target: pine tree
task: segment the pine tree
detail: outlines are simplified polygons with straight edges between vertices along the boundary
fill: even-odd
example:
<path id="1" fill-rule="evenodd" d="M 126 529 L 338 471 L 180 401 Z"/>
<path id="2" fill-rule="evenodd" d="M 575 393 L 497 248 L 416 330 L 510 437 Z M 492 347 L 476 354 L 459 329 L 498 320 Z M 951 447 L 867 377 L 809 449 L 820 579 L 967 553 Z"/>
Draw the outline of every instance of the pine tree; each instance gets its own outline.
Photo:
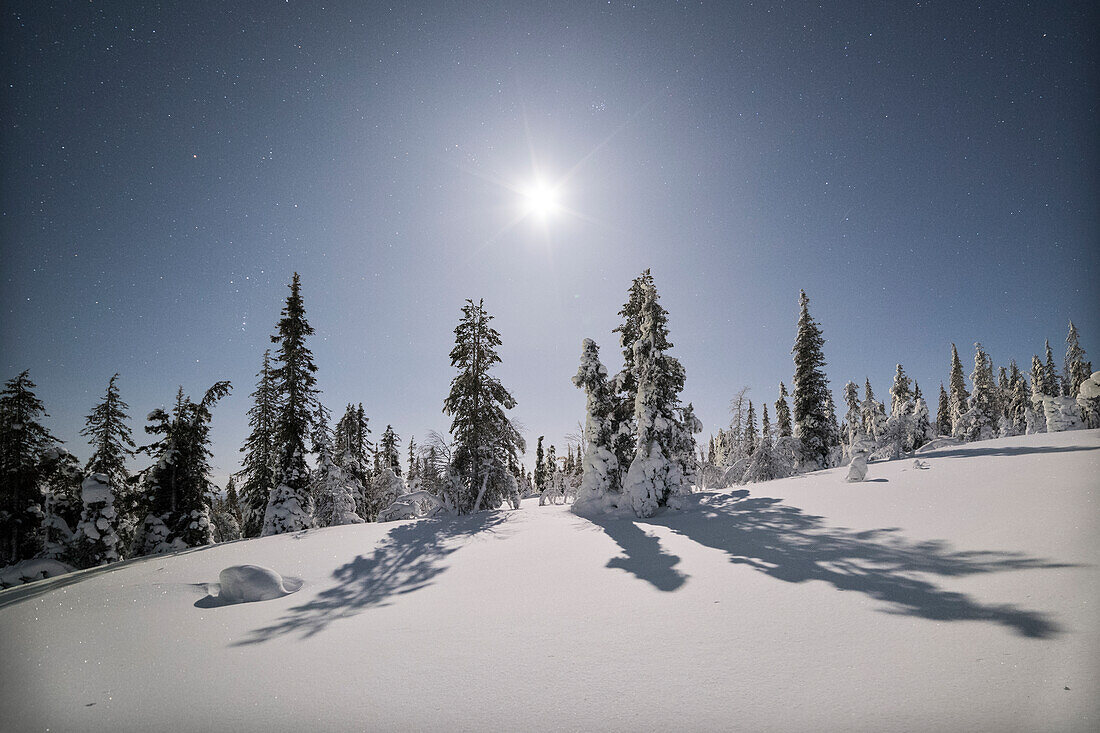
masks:
<path id="1" fill-rule="evenodd" d="M 951 415 L 950 398 L 941 381 L 940 388 L 936 424 L 936 432 L 942 436 L 953 434 Z"/>
<path id="2" fill-rule="evenodd" d="M 951 360 L 949 380 L 950 413 L 952 430 L 952 435 L 959 438 L 963 437 L 959 421 L 962 416 L 968 409 L 969 395 L 966 389 L 962 365 L 957 352 L 956 346 L 952 342 L 951 351 Z"/>
<path id="3" fill-rule="evenodd" d="M 470 299 L 462 309 L 462 317 L 455 331 L 455 346 L 450 354 L 451 363 L 459 372 L 452 381 L 450 392 L 444 403 L 443 413 L 452 417 L 451 431 L 455 444 L 453 465 L 463 479 L 465 491 L 458 497 L 456 509 L 461 513 L 468 513 L 482 508 L 499 506 L 516 485 L 507 470 L 508 463 L 525 449 L 523 438 L 504 412 L 516 406 L 515 400 L 498 379 L 490 374 L 490 369 L 501 360 L 495 349 L 501 345 L 500 334 L 488 324 L 493 318 L 486 311 L 481 300 L 476 306 Z"/>
<path id="4" fill-rule="evenodd" d="M 742 478 L 742 483 L 749 483 L 767 481 L 787 476 L 791 474 L 793 466 L 788 464 L 778 447 L 783 439 L 779 442 L 773 441 L 771 427 L 768 417 L 767 406 L 765 402 L 762 409 L 762 434 L 761 439 Z"/>
<path id="5" fill-rule="evenodd" d="M 1043 397 L 1053 388 L 1047 384 L 1047 372 L 1037 355 L 1033 355 L 1031 374 L 1030 408 L 1027 412 L 1028 433 L 1046 432 L 1046 421 L 1044 415 Z"/>
<path id="6" fill-rule="evenodd" d="M 585 452 L 581 462 L 583 473 L 575 507 L 590 506 L 594 509 L 599 510 L 618 506 L 621 495 L 621 471 L 615 451 L 615 426 L 613 416 L 616 406 L 616 397 L 608 380 L 606 369 L 599 359 L 598 345 L 590 339 L 583 339 L 579 370 L 572 378 L 573 384 L 586 393 L 586 417 L 584 433 L 586 441 Z M 537 453 L 541 456 L 541 437 Z"/>
<path id="7" fill-rule="evenodd" d="M 159 409 L 150 412 L 145 432 L 161 437 L 153 443 L 138 450 L 156 457 L 156 463 L 144 472 L 149 511 L 139 532 L 138 554 L 152 554 L 208 544 L 213 541 L 209 513 L 214 486 L 210 480 L 210 435 L 211 407 L 230 392 L 230 382 L 222 381 L 214 384 L 197 404 L 185 396 L 180 387 L 172 413 Z"/>
<path id="8" fill-rule="evenodd" d="M 780 395 L 775 404 L 776 417 L 777 437 L 788 437 L 792 435 L 791 415 L 787 400 L 788 393 L 784 383 L 780 382 Z"/>
<path id="9" fill-rule="evenodd" d="M 865 385 L 864 398 L 860 405 L 860 413 L 862 426 L 864 434 L 870 438 L 877 439 L 877 405 L 879 404 L 874 395 L 873 390 L 869 382 L 869 378 L 865 378 Z"/>
<path id="10" fill-rule="evenodd" d="M 674 457 L 687 429 L 679 418 L 679 394 L 683 387 L 685 376 L 683 368 L 679 361 L 664 352 L 673 346 L 668 340 L 667 312 L 659 303 L 655 287 L 651 283 L 646 285 L 639 315 L 638 337 L 634 343 L 632 367 L 637 385 L 635 405 L 635 423 L 637 427 L 637 448 L 624 481 L 624 493 L 629 497 L 636 516 L 649 517 L 675 497 L 690 491 L 678 461 Z"/>
<path id="11" fill-rule="evenodd" d="M 260 537 L 271 490 L 275 487 L 276 458 L 276 434 L 279 403 L 274 376 L 270 363 L 270 350 L 265 350 L 256 388 L 250 396 L 254 402 L 247 414 L 251 431 L 240 451 L 246 454 L 243 463 L 243 468 L 239 475 L 243 482 L 241 489 L 242 516 L 241 529 L 244 537 Z"/>
<path id="12" fill-rule="evenodd" d="M 38 556 L 45 558 L 65 561 L 70 559 L 70 548 L 74 531 L 83 513 L 83 500 L 81 489 L 84 472 L 75 457 L 60 445 L 52 445 L 43 452 L 39 465 L 40 476 L 39 483 L 44 495 L 43 514 L 40 531 L 42 549 Z"/>
<path id="13" fill-rule="evenodd" d="M 279 407 L 275 433 L 276 485 L 270 494 L 265 514 L 262 534 L 266 536 L 296 531 L 311 527 L 309 485 L 309 470 L 305 460 L 307 438 L 311 436 L 316 412 L 316 369 L 311 352 L 304 340 L 315 332 L 306 320 L 298 273 L 294 273 L 288 298 L 278 325 L 278 333 L 271 337 L 272 343 L 279 344 L 276 368 L 272 371 Z"/>
<path id="14" fill-rule="evenodd" d="M 1076 398 L 1080 392 L 1081 385 L 1091 377 L 1089 367 L 1085 361 L 1085 351 L 1079 346 L 1079 336 L 1075 325 L 1070 321 L 1068 334 L 1066 340 L 1067 345 L 1063 371 L 1064 385 L 1063 393 L 1067 396 Z"/>
<path id="15" fill-rule="evenodd" d="M 1009 435 L 1024 435 L 1027 430 L 1027 419 L 1031 398 L 1030 390 L 1027 381 L 1015 366 L 1015 361 L 1011 365 L 1014 374 L 1010 374 L 1011 391 L 1006 412 L 1006 418 Z"/>
<path id="16" fill-rule="evenodd" d="M 413 487 L 419 480 L 419 462 L 417 456 L 417 445 L 414 438 L 410 436 L 408 450 L 407 480 L 410 487 Z"/>
<path id="17" fill-rule="evenodd" d="M 42 462 L 45 452 L 59 441 L 42 426 L 39 420 L 47 415 L 42 404 L 33 391 L 36 386 L 30 379 L 26 370 L 4 384 L 0 396 L 0 566 L 14 563 L 33 556 L 40 548 L 39 530 L 43 514 L 43 498 L 39 487 L 42 476 Z"/>
<path id="18" fill-rule="evenodd" d="M 137 516 L 139 509 L 139 497 L 129 489 L 130 474 L 126 467 L 126 460 L 134 455 L 136 447 L 128 423 L 128 405 L 120 398 L 116 383 L 119 376 L 116 372 L 110 379 L 103 401 L 96 405 L 86 419 L 86 423 L 80 434 L 88 439 L 94 451 L 85 468 L 86 474 L 103 474 L 112 497 L 110 510 L 116 514 L 110 520 L 111 530 L 117 533 L 119 539 L 114 545 L 117 553 L 124 554 L 132 543 L 138 524 L 142 517 Z"/>
<path id="19" fill-rule="evenodd" d="M 800 314 L 796 338 L 792 352 L 795 368 L 792 390 L 794 433 L 800 444 L 800 466 L 806 470 L 812 470 L 826 466 L 829 454 L 829 431 L 826 410 L 826 397 L 829 384 L 824 372 L 826 365 L 822 349 L 825 342 L 820 328 L 810 315 L 808 307 L 809 300 L 803 289 L 800 293 Z"/>
<path id="20" fill-rule="evenodd" d="M 921 447 L 935 437 L 930 421 L 930 415 L 928 406 L 920 392 L 919 385 L 914 390 L 912 431 L 911 436 L 906 443 L 906 450 L 911 451 Z"/>
<path id="21" fill-rule="evenodd" d="M 905 373 L 901 364 L 896 364 L 896 371 L 893 384 L 890 390 L 891 400 L 891 415 L 895 416 L 912 413 L 912 394 L 910 390 L 911 381 Z"/>
<path id="22" fill-rule="evenodd" d="M 1061 381 L 1055 367 L 1052 351 L 1048 340 L 1045 341 L 1045 361 L 1043 369 L 1044 373 L 1044 389 L 1043 394 L 1048 396 L 1055 397 L 1060 395 L 1062 391 Z"/>
<path id="23" fill-rule="evenodd" d="M 831 390 L 826 390 L 825 409 L 827 432 L 826 444 L 830 449 L 841 445 L 841 432 L 836 412 L 836 407 Z"/>

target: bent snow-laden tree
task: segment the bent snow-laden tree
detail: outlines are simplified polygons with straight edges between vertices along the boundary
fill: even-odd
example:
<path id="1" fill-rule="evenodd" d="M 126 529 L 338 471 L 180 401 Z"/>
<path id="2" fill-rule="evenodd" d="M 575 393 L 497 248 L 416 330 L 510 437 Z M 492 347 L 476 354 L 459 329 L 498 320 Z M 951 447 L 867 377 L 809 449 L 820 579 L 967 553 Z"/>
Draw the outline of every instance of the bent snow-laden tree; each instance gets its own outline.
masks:
<path id="1" fill-rule="evenodd" d="M 578 508 L 589 504 L 598 511 L 618 507 L 621 496 L 621 470 L 615 453 L 616 427 L 613 414 L 616 408 L 616 397 L 608 380 L 606 369 L 599 359 L 598 345 L 590 339 L 584 339 L 580 364 L 577 374 L 572 377 L 573 384 L 586 392 L 585 448 L 582 461 L 583 473 L 575 504 Z M 538 458 L 541 459 L 541 435 Z M 537 466 L 536 471 L 545 468 Z"/>
<path id="2" fill-rule="evenodd" d="M 646 283 L 640 313 L 638 337 L 634 344 L 632 366 L 637 386 L 634 415 L 637 428 L 637 448 L 623 483 L 623 492 L 628 498 L 637 517 L 651 517 L 662 507 L 675 502 L 679 495 L 690 492 L 680 462 L 675 459 L 685 440 L 695 441 L 690 435 L 685 439 L 683 432 L 689 432 L 680 419 L 679 394 L 684 385 L 685 373 L 679 361 L 664 352 L 673 346 L 668 340 L 667 311 L 659 304 L 656 290 L 652 283 Z"/>
<path id="3" fill-rule="evenodd" d="M 209 511 L 214 488 L 209 476 L 211 468 L 208 460 L 211 456 L 209 435 L 212 406 L 231 391 L 230 382 L 221 380 L 209 388 L 200 402 L 194 403 L 179 390 L 174 408 L 171 413 L 159 408 L 151 412 L 148 417 L 151 424 L 144 427 L 147 433 L 161 436 L 159 440 L 138 450 L 156 457 L 156 463 L 144 472 L 144 481 L 149 510 L 137 537 L 137 554 L 145 555 L 178 550 L 212 543 Z"/>
<path id="4" fill-rule="evenodd" d="M 443 413 L 452 417 L 451 432 L 454 441 L 453 464 L 456 473 L 462 477 L 462 487 L 453 487 L 454 495 L 446 497 L 457 512 L 465 514 L 485 508 L 496 508 L 506 499 L 518 499 L 518 487 L 508 467 L 525 448 L 523 438 L 504 412 L 516 406 L 515 400 L 499 380 L 489 373 L 494 364 L 501 362 L 496 350 L 501 344 L 500 334 L 488 324 L 492 319 L 480 300 L 476 305 L 468 299 L 455 332 L 455 345 L 450 354 L 451 365 L 459 370 L 451 384 L 450 392 L 443 405 Z"/>
<path id="5" fill-rule="evenodd" d="M 265 536 L 302 530 L 311 527 L 309 483 L 310 476 L 305 455 L 316 417 L 316 370 L 310 350 L 304 340 L 315 332 L 306 320 L 298 273 L 294 273 L 288 298 L 278 325 L 278 333 L 270 338 L 280 346 L 277 355 L 278 365 L 272 373 L 279 404 L 275 433 L 276 447 L 276 484 L 271 492 L 265 514 L 262 534 Z"/>

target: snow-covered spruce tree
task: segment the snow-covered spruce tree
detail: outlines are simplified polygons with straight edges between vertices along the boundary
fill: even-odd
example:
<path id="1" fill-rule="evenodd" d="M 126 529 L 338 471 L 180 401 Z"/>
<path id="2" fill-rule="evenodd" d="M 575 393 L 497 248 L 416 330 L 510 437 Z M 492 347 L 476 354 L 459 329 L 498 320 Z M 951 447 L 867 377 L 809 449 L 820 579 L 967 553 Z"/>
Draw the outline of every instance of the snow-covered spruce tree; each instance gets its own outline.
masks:
<path id="1" fill-rule="evenodd" d="M 960 417 L 969 409 L 969 395 L 966 389 L 963 369 L 954 343 L 951 345 L 951 359 L 949 379 L 949 404 L 951 423 L 951 436 L 965 440 L 963 429 L 959 424 Z"/>
<path id="2" fill-rule="evenodd" d="M 618 334 L 624 362 L 623 370 L 614 378 L 613 385 L 617 398 L 612 420 L 615 426 L 615 448 L 616 458 L 621 471 L 625 472 L 632 462 L 637 449 L 636 402 L 638 388 L 637 373 L 634 363 L 634 345 L 640 336 L 641 330 L 642 309 L 647 289 L 654 288 L 654 280 L 648 268 L 632 281 L 626 302 L 618 314 L 624 321 L 612 331 Z"/>
<path id="3" fill-rule="evenodd" d="M 912 410 L 911 380 L 905 373 L 901 364 L 896 364 L 896 371 L 893 383 L 890 390 L 891 400 L 891 416 L 910 414 Z"/>
<path id="4" fill-rule="evenodd" d="M 493 318 L 485 309 L 482 300 L 476 305 L 468 299 L 462 309 L 462 317 L 455 331 L 455 346 L 450 353 L 451 365 L 458 369 L 443 407 L 444 414 L 452 417 L 451 432 L 454 442 L 453 464 L 464 480 L 465 491 L 455 498 L 458 502 L 454 508 L 464 514 L 482 509 L 499 507 L 513 486 L 507 467 L 525 448 L 523 438 L 504 412 L 516 406 L 515 400 L 499 380 L 490 374 L 490 369 L 501 360 L 495 349 L 501 345 L 500 334 L 488 324 Z"/>
<path id="5" fill-rule="evenodd" d="M 950 404 L 950 398 L 941 381 L 938 402 L 937 415 L 935 429 L 936 434 L 941 436 L 952 435 L 952 430 Z"/>
<path id="6" fill-rule="evenodd" d="M 1045 342 L 1045 361 L 1043 366 L 1044 376 L 1043 384 L 1044 390 L 1042 394 L 1053 397 L 1060 396 L 1062 392 L 1062 383 L 1055 366 L 1052 350 L 1047 339 Z"/>
<path id="7" fill-rule="evenodd" d="M 218 543 L 228 542 L 242 538 L 240 524 L 229 500 L 227 486 L 227 494 L 225 498 L 215 497 L 212 502 L 210 512 L 210 520 L 213 542 Z"/>
<path id="8" fill-rule="evenodd" d="M 973 392 L 970 397 L 968 410 L 961 415 L 956 425 L 956 436 L 967 441 L 985 440 L 995 437 L 998 414 L 995 398 L 996 387 L 992 371 L 992 363 L 980 343 L 975 343 L 975 366 L 970 376 L 973 386 Z"/>
<path id="9" fill-rule="evenodd" d="M 45 452 L 59 441 L 46 430 L 38 420 L 48 417 L 41 402 L 34 393 L 35 385 L 30 379 L 26 370 L 4 384 L 0 394 L 0 567 L 32 557 L 41 549 L 39 531 L 44 515 L 40 483 L 42 479 L 42 460 Z"/>
<path id="10" fill-rule="evenodd" d="M 694 413 L 694 408 L 692 402 L 679 409 L 679 424 L 675 425 L 670 446 L 670 458 L 679 464 L 682 477 L 682 492 L 688 493 L 701 482 L 700 473 L 700 466 L 696 453 L 698 446 L 694 435 L 702 432 L 703 427 L 701 422 Z"/>
<path id="11" fill-rule="evenodd" d="M 1095 372 L 1081 384 L 1076 400 L 1085 427 L 1090 428 L 1100 427 L 1100 372 Z"/>
<path id="12" fill-rule="evenodd" d="M 776 436 L 780 438 L 791 436 L 792 432 L 791 414 L 787 400 L 788 394 L 785 384 L 781 381 L 780 388 L 779 399 L 775 402 L 776 420 Z"/>
<path id="13" fill-rule="evenodd" d="M 1047 373 L 1037 355 L 1033 355 L 1031 375 L 1030 404 L 1025 416 L 1027 426 L 1026 430 L 1027 434 L 1046 432 L 1046 423 L 1043 406 L 1043 398 L 1050 388 L 1046 383 L 1047 379 Z"/>
<path id="14" fill-rule="evenodd" d="M 414 437 L 410 436 L 408 447 L 407 466 L 406 477 L 407 475 L 407 483 L 411 491 L 415 491 L 419 485 L 420 481 L 419 460 L 417 456 L 417 447 Z"/>
<path id="15" fill-rule="evenodd" d="M 374 446 L 367 436 L 370 434 L 369 425 L 362 403 L 355 405 L 349 403 L 335 430 L 335 449 L 334 460 L 356 483 L 352 487 L 358 486 L 358 492 L 355 496 L 356 510 L 360 518 L 370 521 L 378 512 L 369 508 L 367 498 L 371 484 L 371 462 L 369 456 Z"/>
<path id="16" fill-rule="evenodd" d="M 307 439 L 311 434 L 314 418 L 317 391 L 313 356 L 304 339 L 315 332 L 306 320 L 298 273 L 294 273 L 288 298 L 278 325 L 278 333 L 270 338 L 279 345 L 276 368 L 272 371 L 279 408 L 277 415 L 275 435 L 276 464 L 275 485 L 271 492 L 265 513 L 262 534 L 266 536 L 302 530 L 311 527 L 309 484 L 309 470 L 305 459 Z"/>
<path id="17" fill-rule="evenodd" d="M 357 513 L 356 494 L 363 494 L 363 488 L 355 477 L 346 472 L 333 458 L 330 452 L 326 450 L 319 453 L 317 466 L 311 477 L 311 488 L 315 508 L 314 517 L 317 525 L 323 527 L 360 523 L 364 521 Z"/>
<path id="18" fill-rule="evenodd" d="M 827 434 L 827 445 L 830 450 L 830 455 L 826 465 L 830 466 L 839 465 L 840 457 L 841 435 L 841 430 L 836 411 L 836 407 L 831 390 L 826 390 L 825 406 L 826 424 L 828 429 Z"/>
<path id="19" fill-rule="evenodd" d="M 678 418 L 679 394 L 683 387 L 685 376 L 683 368 L 679 361 L 664 352 L 673 345 L 668 341 L 667 312 L 659 303 L 655 287 L 651 283 L 646 285 L 640 311 L 638 337 L 634 344 L 633 367 L 637 388 L 635 404 L 635 419 L 638 439 L 637 450 L 624 480 L 623 489 L 637 517 L 650 517 L 676 497 L 690 492 L 678 461 L 672 458 L 685 429 Z"/>
<path id="20" fill-rule="evenodd" d="M 827 466 L 830 449 L 828 418 L 826 412 L 826 397 L 828 390 L 828 382 L 824 370 L 826 364 L 822 349 L 825 341 L 820 328 L 809 313 L 809 300 L 803 289 L 800 293 L 800 313 L 796 338 L 792 351 L 795 367 L 792 389 L 794 432 L 800 447 L 799 466 L 800 470 L 814 470 Z"/>
<path id="21" fill-rule="evenodd" d="M 239 528 L 242 526 L 242 513 L 239 495 L 236 488 L 235 478 L 231 475 L 228 480 L 226 488 L 226 509 L 231 513 Z"/>
<path id="22" fill-rule="evenodd" d="M 865 378 L 865 395 L 860 407 L 865 442 L 870 445 L 864 446 L 872 451 L 881 444 L 886 431 L 886 419 L 884 406 L 875 397 L 868 378 Z"/>
<path id="23" fill-rule="evenodd" d="M 82 488 L 83 511 L 70 545 L 69 559 L 77 568 L 91 568 L 120 560 L 119 548 L 120 540 L 116 531 L 117 517 L 114 505 L 114 492 L 108 475 L 103 473 L 91 473 L 83 479 Z"/>
<path id="24" fill-rule="evenodd" d="M 393 429 L 391 425 L 387 425 L 379 441 L 379 448 L 381 455 L 381 464 L 383 469 L 390 469 L 398 478 L 402 475 L 398 445 L 400 438 Z"/>
<path id="25" fill-rule="evenodd" d="M 744 432 L 744 436 L 745 454 L 750 458 L 755 451 L 758 443 L 758 438 L 756 430 L 756 415 L 753 402 L 749 399 Z"/>
<path id="26" fill-rule="evenodd" d="M 1065 396 L 1076 398 L 1080 392 L 1081 385 L 1090 378 L 1091 366 L 1085 360 L 1085 351 L 1080 347 L 1078 331 L 1072 321 L 1069 321 L 1069 332 L 1066 339 L 1066 352 L 1064 362 L 1063 380 L 1064 380 L 1063 392 Z"/>
<path id="27" fill-rule="evenodd" d="M 788 476 L 793 473 L 794 467 L 790 462 L 793 454 L 789 456 L 778 449 L 780 444 L 772 438 L 772 432 L 768 417 L 767 406 L 765 402 L 762 411 L 762 435 L 759 443 L 742 478 L 742 483 L 749 483 L 767 481 Z"/>
<path id="28" fill-rule="evenodd" d="M 935 437 L 930 421 L 930 415 L 928 406 L 920 390 L 919 385 L 915 385 L 913 399 L 912 420 L 910 424 L 911 433 L 906 442 L 906 451 L 913 451 L 927 443 Z"/>
<path id="29" fill-rule="evenodd" d="M 276 451 L 276 427 L 279 404 L 274 377 L 270 362 L 270 350 L 265 350 L 256 388 L 251 395 L 253 403 L 247 414 L 251 432 L 240 451 L 245 453 L 242 471 L 238 474 L 242 480 L 240 499 L 241 503 L 241 529 L 244 537 L 260 537 L 271 490 L 275 487 Z"/>
<path id="30" fill-rule="evenodd" d="M 746 394 L 750 389 L 746 386 L 739 389 L 730 403 L 731 420 L 729 429 L 724 436 L 721 465 L 728 467 L 736 466 L 742 460 L 747 466 L 747 458 L 745 432 L 745 425 L 747 418 L 748 399 Z"/>
<path id="31" fill-rule="evenodd" d="M 52 445 L 44 451 L 39 466 L 41 477 L 39 484 L 43 492 L 43 514 L 40 531 L 41 549 L 37 557 L 62 561 L 67 560 L 73 533 L 83 511 L 83 503 L 80 489 L 84 474 L 76 458 L 61 445 Z"/>
<path id="32" fill-rule="evenodd" d="M 211 386 L 199 403 L 194 403 L 179 390 L 174 408 L 171 413 L 159 408 L 150 413 L 145 431 L 160 438 L 153 443 L 139 448 L 139 452 L 151 454 L 157 462 L 143 473 L 148 511 L 135 542 L 136 554 L 143 555 L 172 551 L 212 543 L 209 513 L 214 487 L 209 477 L 210 469 L 209 433 L 212 407 L 231 390 L 229 381 L 220 381 Z"/>
<path id="33" fill-rule="evenodd" d="M 863 434 L 863 420 L 857 386 L 853 381 L 848 381 L 845 386 L 844 391 L 845 402 L 847 409 L 844 420 L 843 439 L 846 456 L 850 458 L 850 452 L 856 438 Z"/>
<path id="34" fill-rule="evenodd" d="M 536 460 L 534 470 L 534 487 L 540 493 L 545 490 L 547 478 L 547 469 L 543 445 L 544 436 L 540 435 L 537 440 L 536 453 Z"/>
<path id="35" fill-rule="evenodd" d="M 600 511 L 619 507 L 621 498 L 621 473 L 615 451 L 615 426 L 612 414 L 616 406 L 616 397 L 608 380 L 606 369 L 599 359 L 598 345 L 590 339 L 584 339 L 578 372 L 572 378 L 573 384 L 586 393 L 585 450 L 582 462 L 582 479 L 574 506 L 575 510 L 591 510 Z M 537 449 L 536 461 L 542 460 L 541 435 Z"/>
<path id="36" fill-rule="evenodd" d="M 119 542 L 114 543 L 118 553 L 124 555 L 132 543 L 142 516 L 137 516 L 139 509 L 139 498 L 129 482 L 130 474 L 125 465 L 127 458 L 133 456 L 136 448 L 128 422 L 128 405 L 120 398 L 116 383 L 119 376 L 117 372 L 110 378 L 104 398 L 86 418 L 86 423 L 80 434 L 88 439 L 94 451 L 85 468 L 85 473 L 106 475 L 108 487 L 113 498 L 111 510 L 117 513 L 115 519 L 111 521 L 112 527 L 117 533 Z M 84 513 L 89 510 L 84 500 Z"/>
<path id="37" fill-rule="evenodd" d="M 1027 415 L 1029 410 L 1031 399 L 1030 389 L 1026 378 L 1021 374 L 1013 361 L 1010 368 L 1015 374 L 1010 373 L 1010 381 L 1011 389 L 1005 412 L 1008 435 L 1022 435 L 1027 433 Z"/>

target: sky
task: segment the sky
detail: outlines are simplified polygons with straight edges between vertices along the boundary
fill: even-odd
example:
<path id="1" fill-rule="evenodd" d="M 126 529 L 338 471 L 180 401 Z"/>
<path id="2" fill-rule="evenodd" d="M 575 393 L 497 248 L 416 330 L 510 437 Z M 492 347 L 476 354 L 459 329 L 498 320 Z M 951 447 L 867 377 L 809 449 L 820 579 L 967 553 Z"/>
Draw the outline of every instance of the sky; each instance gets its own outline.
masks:
<path id="1" fill-rule="evenodd" d="M 1024 369 L 1049 337 L 1060 368 L 1069 319 L 1077 324 L 1087 356 L 1100 364 L 1097 11 L 1088 3 L 834 2 L 612 2 L 450 3 L 6 2 L 0 27 L 0 164 L 0 379 L 28 370 L 51 417 L 44 422 L 83 461 L 91 452 L 77 432 L 116 371 L 139 443 L 147 411 L 172 402 L 178 385 L 196 398 L 216 380 L 230 379 L 234 393 L 215 408 L 213 422 L 215 481 L 237 470 L 255 378 L 295 272 L 300 274 L 323 402 L 339 414 L 347 402 L 363 402 L 375 438 L 391 423 L 403 440 L 450 428 L 441 408 L 454 372 L 447 359 L 464 299 L 483 299 L 503 340 L 496 374 L 519 402 L 511 415 L 525 426 L 530 466 L 538 434 L 560 447 L 584 418 L 584 395 L 572 385 L 584 337 L 595 339 L 612 374 L 623 365 L 614 329 L 632 278 L 651 267 L 687 382 L 682 398 L 693 403 L 707 434 L 729 422 L 729 400 L 744 385 L 755 402 L 775 402 L 780 379 L 789 385 L 800 288 L 826 339 L 826 371 L 839 405 L 844 382 L 868 378 L 884 400 L 899 361 L 934 403 L 955 342 L 969 373 L 977 340 L 1000 366 L 1015 358 Z M 524 194 L 537 180 L 555 189 L 559 208 L 544 217 L 524 213 Z"/>

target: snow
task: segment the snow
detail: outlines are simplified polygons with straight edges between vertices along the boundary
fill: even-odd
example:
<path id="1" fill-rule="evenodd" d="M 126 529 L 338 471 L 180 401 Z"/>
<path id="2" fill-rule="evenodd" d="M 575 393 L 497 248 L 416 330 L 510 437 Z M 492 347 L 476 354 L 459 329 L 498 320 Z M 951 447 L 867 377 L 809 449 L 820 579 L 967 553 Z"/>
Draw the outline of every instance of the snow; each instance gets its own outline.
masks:
<path id="1" fill-rule="evenodd" d="M 269 600 L 282 597 L 295 592 L 303 586 L 300 579 L 284 578 L 276 571 L 266 567 L 250 564 L 226 567 L 220 572 L 216 598 L 221 604 L 243 603 Z"/>
<path id="2" fill-rule="evenodd" d="M 847 467 L 684 498 L 684 508 L 650 517 L 584 517 L 528 499 L 515 511 L 314 529 L 130 561 L 0 591 L 0 652 L 7 684 L 0 685 L 1 728 L 12 730 L 477 730 L 1012 731 L 1100 729 L 1100 628 L 1095 619 L 1100 590 L 1100 429 L 1015 437 L 922 451 L 920 470 L 911 458 L 874 464 L 867 482 L 846 484 Z M 212 605 L 207 586 L 224 568 L 258 565 L 305 581 L 298 592 L 257 603 Z"/>
<path id="3" fill-rule="evenodd" d="M 25 583 L 66 574 L 73 572 L 74 568 L 67 564 L 54 559 L 33 558 L 0 569 L 0 588 L 5 588 L 21 585 Z"/>

